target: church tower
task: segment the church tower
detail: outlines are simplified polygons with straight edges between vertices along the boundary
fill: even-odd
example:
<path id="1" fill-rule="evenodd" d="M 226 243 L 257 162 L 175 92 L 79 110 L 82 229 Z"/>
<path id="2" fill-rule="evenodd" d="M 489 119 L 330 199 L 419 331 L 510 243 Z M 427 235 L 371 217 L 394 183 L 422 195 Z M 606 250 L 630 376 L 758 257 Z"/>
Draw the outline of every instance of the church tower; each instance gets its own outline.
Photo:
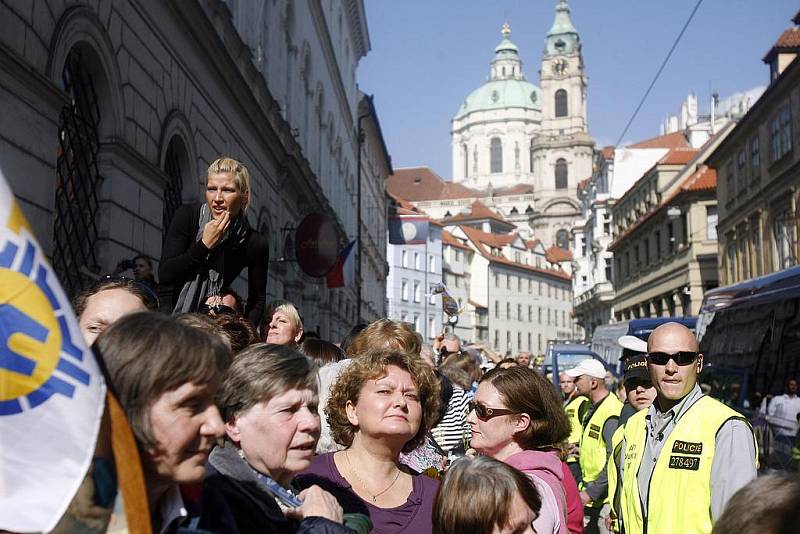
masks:
<path id="1" fill-rule="evenodd" d="M 587 132 L 586 92 L 587 84 L 579 35 L 570 18 L 570 10 L 566 0 L 559 0 L 556 10 L 555 20 L 545 39 L 545 45 L 540 74 L 540 82 L 544 97 L 542 130 L 544 134 L 557 135 L 568 135 L 578 132 Z"/>
<path id="2" fill-rule="evenodd" d="M 578 183 L 591 176 L 594 147 L 594 142 L 588 131 L 586 98 L 587 82 L 579 35 L 571 20 L 569 7 L 566 0 L 559 0 L 555 12 L 555 19 L 545 39 L 540 78 L 543 99 L 541 129 L 530 143 L 530 158 L 533 168 L 535 188 L 541 200 L 531 223 L 535 235 L 562 248 L 568 248 L 568 237 L 572 224 L 581 215 L 577 195 Z"/>

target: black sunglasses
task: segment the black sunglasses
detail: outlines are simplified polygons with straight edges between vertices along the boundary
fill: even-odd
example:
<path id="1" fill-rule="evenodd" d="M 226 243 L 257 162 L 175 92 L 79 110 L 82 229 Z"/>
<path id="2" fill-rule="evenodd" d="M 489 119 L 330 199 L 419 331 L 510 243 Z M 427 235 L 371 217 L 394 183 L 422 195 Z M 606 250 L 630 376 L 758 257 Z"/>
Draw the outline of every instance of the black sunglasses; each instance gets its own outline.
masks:
<path id="1" fill-rule="evenodd" d="M 519 413 L 511 410 L 486 407 L 471 400 L 468 404 L 468 413 L 474 411 L 479 420 L 486 421 L 498 416 L 515 414 Z"/>
<path id="2" fill-rule="evenodd" d="M 211 306 L 207 304 L 204 304 L 199 307 L 199 313 L 210 315 L 213 311 L 213 315 L 235 315 L 237 314 L 236 310 L 229 306 L 221 304 Z"/>
<path id="3" fill-rule="evenodd" d="M 687 351 L 680 351 L 673 354 L 662 352 L 651 352 L 647 354 L 647 358 L 650 363 L 657 365 L 666 365 L 671 360 L 675 361 L 676 364 L 680 366 L 685 366 L 694 363 L 698 356 L 699 352 Z"/>

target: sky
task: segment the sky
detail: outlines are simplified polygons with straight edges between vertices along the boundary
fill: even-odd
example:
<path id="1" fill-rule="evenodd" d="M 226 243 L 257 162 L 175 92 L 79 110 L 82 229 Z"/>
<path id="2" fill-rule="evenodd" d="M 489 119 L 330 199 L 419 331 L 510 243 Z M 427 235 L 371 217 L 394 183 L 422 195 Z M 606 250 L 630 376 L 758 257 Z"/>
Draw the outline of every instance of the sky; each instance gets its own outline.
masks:
<path id="1" fill-rule="evenodd" d="M 393 167 L 428 166 L 447 180 L 451 175 L 450 127 L 452 118 L 467 95 L 486 81 L 503 22 L 507 19 L 512 29 L 511 39 L 519 48 L 526 78 L 537 86 L 545 36 L 553 23 L 557 0 L 365 0 L 372 51 L 359 63 L 358 82 L 362 91 L 373 96 Z M 703 0 L 659 79 L 620 145 L 658 136 L 661 123 L 669 115 L 676 115 L 690 91 L 698 96 L 699 113 L 709 113 L 712 93 L 717 92 L 722 100 L 732 94 L 768 84 L 769 68 L 761 60 L 784 30 L 792 26 L 791 19 L 800 7 L 795 0 Z M 615 144 L 698 0 L 569 0 L 573 23 L 580 35 L 588 80 L 588 128 L 599 147 Z"/>

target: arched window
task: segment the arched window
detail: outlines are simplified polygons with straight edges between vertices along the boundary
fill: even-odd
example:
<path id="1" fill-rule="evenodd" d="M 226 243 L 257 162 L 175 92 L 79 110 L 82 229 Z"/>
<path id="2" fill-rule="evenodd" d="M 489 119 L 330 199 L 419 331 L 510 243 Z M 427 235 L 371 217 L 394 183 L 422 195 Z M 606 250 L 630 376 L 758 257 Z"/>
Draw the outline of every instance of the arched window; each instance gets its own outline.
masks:
<path id="1" fill-rule="evenodd" d="M 566 229 L 562 229 L 557 232 L 556 237 L 556 246 L 564 250 L 569 250 L 569 242 L 568 233 Z"/>
<path id="2" fill-rule="evenodd" d="M 556 189 L 566 189 L 568 186 L 568 175 L 567 164 L 566 159 L 560 158 L 556 161 L 555 168 L 555 185 Z"/>
<path id="3" fill-rule="evenodd" d="M 555 94 L 555 117 L 564 117 L 568 115 L 567 92 L 563 89 L 558 89 Z"/>
<path id="4" fill-rule="evenodd" d="M 163 194 L 164 200 L 162 218 L 162 239 L 165 238 L 174 214 L 177 209 L 183 202 L 183 186 L 185 178 L 185 173 L 188 166 L 187 157 L 187 151 L 182 139 L 178 136 L 174 136 L 170 141 L 166 152 L 164 164 L 164 171 L 168 178 L 168 182 Z"/>
<path id="5" fill-rule="evenodd" d="M 490 150 L 490 173 L 499 173 L 503 172 L 502 151 L 502 143 L 500 138 L 495 137 L 491 139 Z"/>
<path id="6" fill-rule="evenodd" d="M 61 112 L 58 133 L 59 146 L 56 167 L 52 262 L 57 276 L 69 296 L 73 297 L 88 286 L 90 282 L 80 275 L 82 266 L 94 271 L 99 268 L 95 249 L 98 233 L 96 222 L 99 209 L 97 191 L 102 181 L 99 171 L 97 158 L 100 148 L 100 133 L 101 121 L 110 119 L 103 117 L 101 112 L 106 111 L 100 103 L 102 95 L 98 89 L 105 86 L 99 58 L 94 51 L 87 46 L 78 45 L 70 51 L 62 71 L 62 87 L 70 97 Z"/>

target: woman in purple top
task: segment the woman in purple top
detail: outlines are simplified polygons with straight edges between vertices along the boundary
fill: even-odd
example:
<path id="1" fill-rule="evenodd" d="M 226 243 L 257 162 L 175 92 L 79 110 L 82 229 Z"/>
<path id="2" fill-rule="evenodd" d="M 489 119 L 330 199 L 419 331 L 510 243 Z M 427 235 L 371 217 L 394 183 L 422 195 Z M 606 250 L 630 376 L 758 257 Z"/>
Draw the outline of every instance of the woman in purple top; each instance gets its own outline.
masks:
<path id="1" fill-rule="evenodd" d="M 295 479 L 301 487 L 317 485 L 334 495 L 346 513 L 365 513 L 371 518 L 374 533 L 432 533 L 432 509 L 438 486 L 437 481 L 413 472 L 399 462 L 400 453 L 412 450 L 423 440 L 438 412 L 439 384 L 431 369 L 418 356 L 382 349 L 357 356 L 338 378 L 332 389 L 325 411 L 335 441 L 347 448 L 342 451 L 316 456 L 310 468 Z"/>

